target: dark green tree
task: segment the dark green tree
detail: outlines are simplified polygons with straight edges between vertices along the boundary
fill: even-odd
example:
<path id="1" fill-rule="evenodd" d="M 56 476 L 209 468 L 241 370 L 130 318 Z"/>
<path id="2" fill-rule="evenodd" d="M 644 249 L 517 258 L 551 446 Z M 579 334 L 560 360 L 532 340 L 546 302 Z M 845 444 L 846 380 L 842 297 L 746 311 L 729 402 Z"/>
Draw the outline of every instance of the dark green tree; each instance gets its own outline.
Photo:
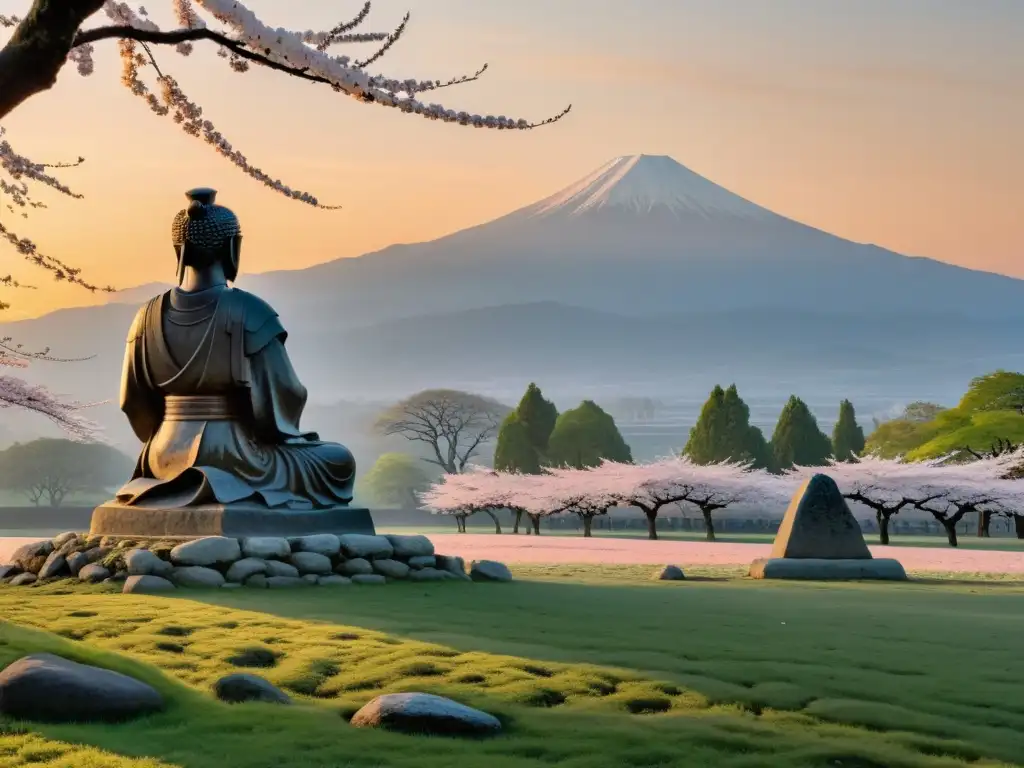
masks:
<path id="1" fill-rule="evenodd" d="M 697 424 L 692 429 L 683 453 L 697 463 L 707 464 L 729 460 L 753 462 L 754 467 L 763 468 L 769 466 L 770 452 L 761 430 L 749 424 L 749 409 L 733 384 L 725 391 L 717 384 L 702 408 Z"/>
<path id="2" fill-rule="evenodd" d="M 621 462 L 632 462 L 631 452 L 621 435 L 612 417 L 591 400 L 585 400 L 579 406 L 560 415 L 550 436 L 548 457 L 551 465 L 582 468 L 600 465 L 602 459 Z"/>
<path id="3" fill-rule="evenodd" d="M 512 412 L 504 419 L 498 434 L 493 464 L 495 470 L 528 474 L 540 474 L 541 458 L 537 449 L 530 439 L 530 433 L 517 412 Z"/>
<path id="4" fill-rule="evenodd" d="M 819 428 L 816 420 L 805 403 L 793 394 L 788 400 L 781 413 L 772 437 L 771 445 L 773 464 L 773 468 L 780 470 L 789 468 L 795 465 L 808 466 L 824 466 L 832 453 L 832 447 L 829 439 Z"/>
<path id="5" fill-rule="evenodd" d="M 519 420 L 526 430 L 530 443 L 542 458 L 546 454 L 549 440 L 558 416 L 557 408 L 552 402 L 545 399 L 539 387 L 531 382 L 515 410 Z"/>
<path id="6" fill-rule="evenodd" d="M 25 494 L 34 505 L 47 503 L 52 507 L 59 507 L 69 495 L 77 494 L 103 498 L 131 476 L 133 460 L 121 452 L 105 444 L 96 442 L 78 442 L 65 439 L 42 438 L 26 443 L 16 443 L 0 453 L 0 487 Z"/>
<path id="7" fill-rule="evenodd" d="M 835 458 L 840 461 L 851 461 L 863 452 L 865 445 L 865 437 L 862 428 L 858 425 L 853 404 L 848 400 L 843 400 L 840 405 L 839 416 L 833 430 L 832 443 Z"/>

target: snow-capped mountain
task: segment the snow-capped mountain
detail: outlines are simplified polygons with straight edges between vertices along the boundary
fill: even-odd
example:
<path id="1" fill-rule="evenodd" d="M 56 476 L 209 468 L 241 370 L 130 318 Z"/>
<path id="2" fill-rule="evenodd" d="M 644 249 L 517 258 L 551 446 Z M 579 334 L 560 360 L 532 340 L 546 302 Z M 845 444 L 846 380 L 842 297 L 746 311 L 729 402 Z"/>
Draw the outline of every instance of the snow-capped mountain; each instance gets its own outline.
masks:
<path id="1" fill-rule="evenodd" d="M 609 208 L 620 208 L 632 213 L 642 215 L 663 209 L 678 216 L 697 214 L 704 217 L 725 216 L 764 220 L 774 217 L 773 213 L 713 183 L 667 156 L 634 155 L 618 157 L 582 179 L 551 196 L 520 211 L 523 216 L 577 215 Z"/>

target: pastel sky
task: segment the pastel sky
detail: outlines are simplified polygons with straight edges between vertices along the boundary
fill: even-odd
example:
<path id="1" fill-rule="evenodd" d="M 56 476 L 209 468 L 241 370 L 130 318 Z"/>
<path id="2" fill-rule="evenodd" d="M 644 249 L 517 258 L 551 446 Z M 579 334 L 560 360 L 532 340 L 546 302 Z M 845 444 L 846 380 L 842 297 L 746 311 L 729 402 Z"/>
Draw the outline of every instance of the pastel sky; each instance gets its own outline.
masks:
<path id="1" fill-rule="evenodd" d="M 876 243 L 897 251 L 1024 277 L 1024 6 L 1023 0 L 670 0 L 376 0 L 366 30 L 388 31 L 410 10 L 413 18 L 406 36 L 374 69 L 397 77 L 445 78 L 491 64 L 482 81 L 442 91 L 435 98 L 453 109 L 539 119 L 574 104 L 565 121 L 536 131 L 496 132 L 440 124 L 339 96 L 328 89 L 262 70 L 236 76 L 206 47 L 189 59 L 158 49 L 158 60 L 206 110 L 206 115 L 256 166 L 343 209 L 324 212 L 287 200 L 245 177 L 203 144 L 152 112 L 120 84 L 116 42 L 99 43 L 96 74 L 84 79 L 67 66 L 54 89 L 33 98 L 4 121 L 7 137 L 18 150 L 46 163 L 85 155 L 86 165 L 63 176 L 85 199 L 43 195 L 52 206 L 23 221 L 4 214 L 4 221 L 48 252 L 82 267 L 87 278 L 126 287 L 174 275 L 168 225 L 192 186 L 213 186 L 240 217 L 246 237 L 243 269 L 250 272 L 303 266 L 372 251 L 393 243 L 427 240 L 496 217 L 560 189 L 618 154 L 666 154 L 735 192 L 792 218 L 856 241 Z M 9 320 L 97 300 L 77 289 L 56 287 L 1 244 L 0 270 L 39 284 L 39 291 L 3 291 Z M 360 0 L 248 1 L 273 26 L 324 28 L 357 12 Z M 167 0 L 149 0 L 155 20 L 170 22 Z"/>

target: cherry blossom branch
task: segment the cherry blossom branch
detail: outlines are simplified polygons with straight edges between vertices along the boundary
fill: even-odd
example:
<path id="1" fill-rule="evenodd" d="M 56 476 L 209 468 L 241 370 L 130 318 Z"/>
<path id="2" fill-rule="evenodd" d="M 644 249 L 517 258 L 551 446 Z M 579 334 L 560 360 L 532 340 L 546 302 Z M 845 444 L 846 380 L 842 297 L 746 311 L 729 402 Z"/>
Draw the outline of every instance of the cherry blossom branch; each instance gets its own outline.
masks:
<path id="1" fill-rule="evenodd" d="M 78 440 L 90 440 L 95 438 L 99 432 L 99 426 L 81 415 L 79 411 L 90 406 L 71 401 L 64 401 L 43 386 L 29 384 L 19 379 L 0 374 L 0 408 L 14 407 L 35 412 L 45 416 L 58 425 L 70 438 Z"/>

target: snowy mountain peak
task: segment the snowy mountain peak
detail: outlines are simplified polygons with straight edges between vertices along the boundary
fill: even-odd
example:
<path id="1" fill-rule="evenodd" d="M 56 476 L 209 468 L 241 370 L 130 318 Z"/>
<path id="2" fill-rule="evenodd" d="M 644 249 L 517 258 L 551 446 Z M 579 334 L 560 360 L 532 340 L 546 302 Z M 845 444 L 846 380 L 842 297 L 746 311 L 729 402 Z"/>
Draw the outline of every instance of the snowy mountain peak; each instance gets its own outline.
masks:
<path id="1" fill-rule="evenodd" d="M 695 214 L 706 217 L 726 215 L 747 218 L 765 218 L 775 216 L 771 212 L 734 194 L 692 171 L 668 156 L 643 154 L 618 157 L 582 179 L 523 211 L 532 216 L 548 216 L 555 214 L 576 215 L 611 207 L 624 208 L 636 213 L 649 213 L 658 208 L 666 208 L 676 214 Z"/>

